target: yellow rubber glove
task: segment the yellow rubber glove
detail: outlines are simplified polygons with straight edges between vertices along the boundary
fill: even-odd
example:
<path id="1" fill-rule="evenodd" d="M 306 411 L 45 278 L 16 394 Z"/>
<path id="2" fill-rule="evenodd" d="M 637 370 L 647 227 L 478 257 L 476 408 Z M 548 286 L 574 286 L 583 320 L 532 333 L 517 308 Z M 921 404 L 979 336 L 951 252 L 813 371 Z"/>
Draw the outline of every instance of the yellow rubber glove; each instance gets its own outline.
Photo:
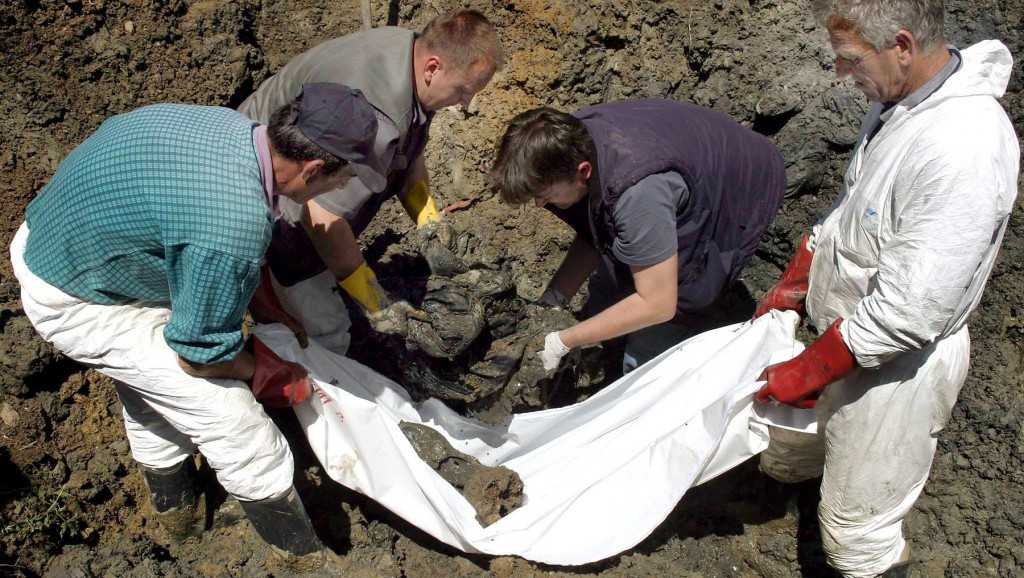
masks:
<path id="1" fill-rule="evenodd" d="M 390 305 L 391 299 L 380 284 L 374 272 L 364 261 L 359 267 L 343 280 L 338 281 L 338 285 L 343 289 L 368 313 L 377 313 Z"/>
<path id="2" fill-rule="evenodd" d="M 393 301 L 380 284 L 375 274 L 364 261 L 356 270 L 343 280 L 338 281 L 338 285 L 344 290 L 359 304 L 373 329 L 381 333 L 396 335 L 404 335 L 408 330 L 408 319 L 413 318 L 422 321 L 428 320 L 427 315 L 422 311 L 416 309 L 404 300 Z"/>
<path id="3" fill-rule="evenodd" d="M 441 216 L 435 202 L 430 193 L 429 187 L 425 181 L 419 181 L 412 187 L 404 197 L 402 201 L 403 206 L 411 218 L 416 222 L 417 226 L 421 226 L 429 222 L 441 221 Z"/>

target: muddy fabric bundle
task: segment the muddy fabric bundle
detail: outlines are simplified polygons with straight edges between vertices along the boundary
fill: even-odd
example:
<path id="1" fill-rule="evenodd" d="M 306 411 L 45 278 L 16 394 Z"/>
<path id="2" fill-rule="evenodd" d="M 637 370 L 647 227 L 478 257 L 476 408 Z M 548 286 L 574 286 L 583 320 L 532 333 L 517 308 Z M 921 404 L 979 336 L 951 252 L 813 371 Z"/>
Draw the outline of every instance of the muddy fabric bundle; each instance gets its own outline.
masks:
<path id="1" fill-rule="evenodd" d="M 260 326 L 257 334 L 283 357 L 304 364 L 314 381 L 314 397 L 295 409 L 316 454 L 331 478 L 370 497 L 438 539 L 464 551 L 517 556 L 548 564 L 579 565 L 615 555 L 639 543 L 667 517 L 687 489 L 717 476 L 763 450 L 767 443 L 767 427 L 754 417 L 752 395 L 761 385 L 754 381 L 764 366 L 793 357 L 803 347 L 795 340 L 796 314 L 773 312 L 756 320 L 704 333 L 673 348 L 578 405 L 511 416 L 504 424 L 492 425 L 460 416 L 433 398 L 417 407 L 399 385 L 350 359 L 334 355 L 314 344 L 302 351 L 284 326 Z M 520 475 L 525 486 L 525 504 L 485 528 L 476 520 L 476 511 L 458 491 L 421 460 L 399 427 L 402 421 L 433 426 L 457 449 L 487 465 L 508 467 Z"/>

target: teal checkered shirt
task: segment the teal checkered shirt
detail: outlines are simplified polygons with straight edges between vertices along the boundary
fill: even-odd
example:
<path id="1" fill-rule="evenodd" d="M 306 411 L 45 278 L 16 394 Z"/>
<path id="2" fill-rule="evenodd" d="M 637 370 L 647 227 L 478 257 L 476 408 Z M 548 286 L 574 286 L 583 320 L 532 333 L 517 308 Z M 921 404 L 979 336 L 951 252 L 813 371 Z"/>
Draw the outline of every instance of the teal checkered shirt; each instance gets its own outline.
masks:
<path id="1" fill-rule="evenodd" d="M 266 202 L 251 131 L 258 124 L 227 108 L 164 104 L 150 106 L 110 118 L 64 160 L 53 177 L 29 206 L 25 217 L 30 230 L 25 257 L 28 267 L 40 278 L 74 296 L 99 304 L 121 304 L 134 301 L 170 303 L 171 317 L 163 332 L 169 346 L 190 362 L 209 363 L 233 358 L 242 347 L 241 325 L 245 309 L 259 282 L 259 262 L 269 243 L 273 220 Z"/>

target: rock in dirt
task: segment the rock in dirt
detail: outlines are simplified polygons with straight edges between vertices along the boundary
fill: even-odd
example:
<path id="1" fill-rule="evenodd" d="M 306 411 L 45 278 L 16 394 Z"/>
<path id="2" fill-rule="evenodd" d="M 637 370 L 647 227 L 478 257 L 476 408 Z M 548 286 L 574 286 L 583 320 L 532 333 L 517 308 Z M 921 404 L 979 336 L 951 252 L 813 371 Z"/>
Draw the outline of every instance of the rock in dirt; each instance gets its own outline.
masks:
<path id="1" fill-rule="evenodd" d="M 13 409 L 10 404 L 4 403 L 0 408 L 0 418 L 7 427 L 12 427 L 16 425 L 20 417 L 17 411 Z"/>

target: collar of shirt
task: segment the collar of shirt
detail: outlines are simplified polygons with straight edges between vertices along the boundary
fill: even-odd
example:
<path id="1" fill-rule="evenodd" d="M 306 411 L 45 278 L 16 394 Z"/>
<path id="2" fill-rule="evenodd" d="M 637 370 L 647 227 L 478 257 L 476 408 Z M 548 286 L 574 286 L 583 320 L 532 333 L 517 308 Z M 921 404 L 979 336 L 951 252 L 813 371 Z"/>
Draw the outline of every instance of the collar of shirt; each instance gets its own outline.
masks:
<path id="1" fill-rule="evenodd" d="M 957 48 L 952 45 L 946 45 L 951 57 L 948 63 L 936 74 L 916 90 L 902 99 L 898 102 L 885 103 L 880 118 L 881 122 L 886 122 L 890 119 L 897 104 L 909 110 L 923 102 L 942 86 L 946 80 L 958 70 L 962 63 L 962 58 Z"/>
<path id="2" fill-rule="evenodd" d="M 261 177 L 266 200 L 274 220 L 277 220 L 281 215 L 278 202 L 279 196 L 273 192 L 274 187 L 272 159 L 270 149 L 269 139 L 267 135 L 267 127 L 264 125 L 259 125 L 253 129 L 253 140 L 261 173 Z"/>

